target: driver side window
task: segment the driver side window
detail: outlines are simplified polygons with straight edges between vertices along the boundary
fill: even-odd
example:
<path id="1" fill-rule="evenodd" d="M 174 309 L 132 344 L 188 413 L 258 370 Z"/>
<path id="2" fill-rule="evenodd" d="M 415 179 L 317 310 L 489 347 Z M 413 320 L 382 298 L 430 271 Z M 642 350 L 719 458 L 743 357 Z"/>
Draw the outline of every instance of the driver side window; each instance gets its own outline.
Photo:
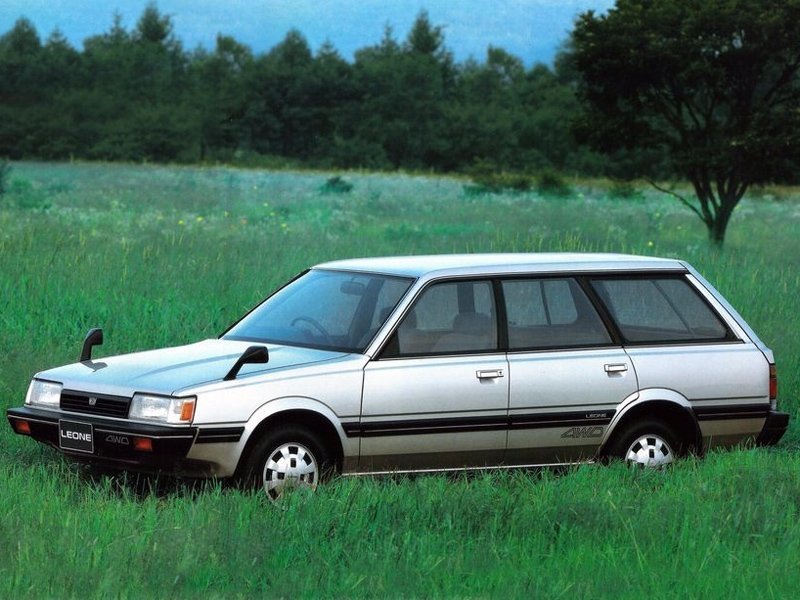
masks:
<path id="1" fill-rule="evenodd" d="M 425 289 L 402 321 L 382 357 L 393 357 L 475 353 L 493 351 L 498 348 L 496 315 L 492 282 L 485 281 L 454 281 L 434 284 Z"/>

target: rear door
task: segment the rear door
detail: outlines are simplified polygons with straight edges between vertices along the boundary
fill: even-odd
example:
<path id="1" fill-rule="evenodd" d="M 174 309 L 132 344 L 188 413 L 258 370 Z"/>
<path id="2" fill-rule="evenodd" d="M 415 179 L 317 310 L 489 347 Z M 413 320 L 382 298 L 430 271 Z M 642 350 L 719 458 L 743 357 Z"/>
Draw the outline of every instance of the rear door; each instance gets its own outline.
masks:
<path id="1" fill-rule="evenodd" d="M 607 328 L 578 281 L 570 277 L 528 277 L 501 281 L 508 330 L 510 389 L 510 425 L 505 462 L 509 464 L 556 464 L 591 458 L 595 453 L 618 404 L 637 391 L 637 381 L 631 361 L 622 348 L 613 342 Z"/>
<path id="2" fill-rule="evenodd" d="M 459 280 L 434 283 L 423 290 L 377 359 L 370 362 L 365 369 L 361 420 L 357 434 L 361 436 L 361 470 L 406 470 L 499 465 L 505 448 L 508 401 L 508 366 L 505 353 L 498 348 L 498 328 L 495 292 L 491 280 Z"/>
<path id="3" fill-rule="evenodd" d="M 738 334 L 718 313 L 720 309 L 711 295 L 705 293 L 687 274 L 649 274 L 594 278 L 592 284 L 620 331 L 627 351 L 635 365 L 642 391 L 663 389 L 674 390 L 689 400 L 694 410 L 707 446 L 726 446 L 755 438 L 762 428 L 769 408 L 769 366 L 763 354 L 743 333 Z"/>

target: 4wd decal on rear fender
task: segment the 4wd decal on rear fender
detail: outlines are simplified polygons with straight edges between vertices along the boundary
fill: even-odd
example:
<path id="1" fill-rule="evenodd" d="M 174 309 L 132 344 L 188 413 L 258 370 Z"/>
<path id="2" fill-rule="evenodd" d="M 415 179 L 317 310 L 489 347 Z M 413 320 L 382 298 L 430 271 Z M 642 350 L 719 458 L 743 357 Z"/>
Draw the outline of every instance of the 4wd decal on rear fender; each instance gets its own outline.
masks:
<path id="1" fill-rule="evenodd" d="M 599 426 L 591 426 L 587 427 L 573 427 L 564 432 L 561 436 L 561 438 L 594 438 L 601 437 L 603 433 L 603 427 Z"/>

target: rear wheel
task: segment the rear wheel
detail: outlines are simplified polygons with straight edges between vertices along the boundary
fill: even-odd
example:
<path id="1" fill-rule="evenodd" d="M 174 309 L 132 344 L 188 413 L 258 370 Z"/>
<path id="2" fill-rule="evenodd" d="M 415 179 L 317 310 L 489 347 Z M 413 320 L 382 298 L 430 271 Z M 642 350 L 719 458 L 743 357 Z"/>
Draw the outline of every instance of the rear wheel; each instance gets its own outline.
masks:
<path id="1" fill-rule="evenodd" d="M 670 464 L 677 458 L 685 455 L 687 451 L 686 446 L 670 427 L 659 421 L 635 422 L 621 432 L 611 443 L 607 454 L 611 458 L 620 459 L 630 464 L 650 468 L 663 468 Z"/>
<path id="2" fill-rule="evenodd" d="M 244 469 L 244 482 L 253 487 L 260 487 L 271 500 L 276 500 L 289 489 L 306 488 L 313 490 L 332 470 L 334 464 L 330 454 L 318 437 L 313 432 L 302 426 L 282 425 L 268 432 L 258 440 L 250 453 Z"/>

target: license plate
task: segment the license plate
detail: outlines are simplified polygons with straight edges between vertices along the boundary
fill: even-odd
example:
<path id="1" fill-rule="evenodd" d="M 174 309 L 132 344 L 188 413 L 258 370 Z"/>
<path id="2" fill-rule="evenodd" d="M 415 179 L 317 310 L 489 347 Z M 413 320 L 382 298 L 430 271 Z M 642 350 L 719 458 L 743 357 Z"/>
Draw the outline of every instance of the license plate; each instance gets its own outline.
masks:
<path id="1" fill-rule="evenodd" d="M 66 450 L 88 453 L 94 453 L 93 428 L 91 424 L 78 422 L 59 420 L 59 444 L 61 449 Z"/>

